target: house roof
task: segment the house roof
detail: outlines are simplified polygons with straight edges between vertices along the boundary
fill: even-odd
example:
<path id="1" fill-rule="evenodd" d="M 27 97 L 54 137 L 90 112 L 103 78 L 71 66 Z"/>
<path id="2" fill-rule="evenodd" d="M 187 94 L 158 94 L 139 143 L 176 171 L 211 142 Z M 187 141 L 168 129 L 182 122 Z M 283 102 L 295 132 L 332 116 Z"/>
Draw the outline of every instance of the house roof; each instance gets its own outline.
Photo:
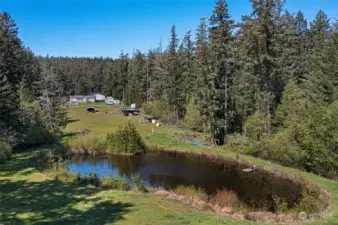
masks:
<path id="1" fill-rule="evenodd" d="M 91 93 L 86 96 L 94 96 L 100 94 L 98 95 L 103 95 L 97 92 L 93 92 L 95 93 Z"/>
<path id="2" fill-rule="evenodd" d="M 90 98 L 95 96 L 91 96 L 79 95 L 72 95 L 74 96 L 70 96 L 70 98 Z"/>
<path id="3" fill-rule="evenodd" d="M 87 96 L 83 95 L 72 95 L 74 96 L 70 96 L 70 98 L 85 98 Z"/>

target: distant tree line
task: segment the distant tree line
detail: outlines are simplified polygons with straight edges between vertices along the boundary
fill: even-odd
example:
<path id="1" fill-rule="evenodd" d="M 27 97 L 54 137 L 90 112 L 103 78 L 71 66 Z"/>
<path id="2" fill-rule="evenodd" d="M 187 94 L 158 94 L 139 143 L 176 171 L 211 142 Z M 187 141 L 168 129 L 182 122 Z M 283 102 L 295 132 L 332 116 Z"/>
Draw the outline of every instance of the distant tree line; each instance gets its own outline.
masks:
<path id="1" fill-rule="evenodd" d="M 253 12 L 244 16 L 238 23 L 231 18 L 226 0 L 217 0 L 209 19 L 202 18 L 196 32 L 196 38 L 192 40 L 191 31 L 187 32 L 181 41 L 177 37 L 175 26 L 172 26 L 169 43 L 166 48 L 160 43 L 158 47 L 145 53 L 136 51 L 130 56 L 122 52 L 118 59 L 100 58 L 33 57 L 30 60 L 37 60 L 48 84 L 45 88 L 53 91 L 55 99 L 64 96 L 87 93 L 97 91 L 121 100 L 126 104 L 134 103 L 143 104 L 145 111 L 167 123 L 184 124 L 191 129 L 211 135 L 211 143 L 231 146 L 235 150 L 330 177 L 338 177 L 338 23 L 320 10 L 314 20 L 308 23 L 301 11 L 294 14 L 285 9 L 283 0 L 250 0 Z M 6 82 L 15 84 L 20 82 L 9 78 Z M 15 67 L 16 71 L 22 67 Z"/>

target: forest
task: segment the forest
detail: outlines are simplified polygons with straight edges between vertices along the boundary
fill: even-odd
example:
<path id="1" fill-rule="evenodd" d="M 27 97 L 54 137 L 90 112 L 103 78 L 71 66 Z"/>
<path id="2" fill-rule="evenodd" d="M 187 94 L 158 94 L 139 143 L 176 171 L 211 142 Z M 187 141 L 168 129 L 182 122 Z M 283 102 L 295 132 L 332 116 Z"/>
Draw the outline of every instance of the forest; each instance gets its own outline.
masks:
<path id="1" fill-rule="evenodd" d="M 69 95 L 77 95 L 98 92 L 119 99 L 126 105 L 133 103 L 140 104 L 145 112 L 167 124 L 184 127 L 194 131 L 203 133 L 213 145 L 226 145 L 235 152 L 247 154 L 331 178 L 338 178 L 338 21 L 329 18 L 321 9 L 313 21 L 307 21 L 302 12 L 289 12 L 284 6 L 284 0 L 251 0 L 252 12 L 248 15 L 244 15 L 240 21 L 234 21 L 229 13 L 229 7 L 226 0 L 217 0 L 209 18 L 201 18 L 199 26 L 179 38 L 174 24 L 170 31 L 170 39 L 167 44 L 161 41 L 147 52 L 136 50 L 130 55 L 122 51 L 119 58 L 83 58 L 36 56 L 18 37 L 18 28 L 13 18 L 6 12 L 0 13 L 0 148 L 8 150 L 0 151 L 0 160 L 6 159 L 9 155 L 10 149 L 17 150 L 48 143 L 57 142 L 62 134 L 62 128 L 67 122 L 67 100 Z"/>

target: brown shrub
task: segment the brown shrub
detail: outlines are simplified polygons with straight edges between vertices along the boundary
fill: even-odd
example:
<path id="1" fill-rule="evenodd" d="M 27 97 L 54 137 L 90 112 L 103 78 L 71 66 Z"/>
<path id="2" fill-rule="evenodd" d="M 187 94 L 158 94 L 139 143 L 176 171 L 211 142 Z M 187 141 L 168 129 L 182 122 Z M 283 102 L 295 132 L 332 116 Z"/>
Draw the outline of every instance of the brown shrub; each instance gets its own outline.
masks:
<path id="1" fill-rule="evenodd" d="M 210 200 L 211 203 L 215 205 L 218 205 L 222 207 L 238 207 L 240 203 L 240 202 L 237 195 L 234 191 L 230 190 L 222 189 L 224 190 L 217 190 L 216 194 Z"/>

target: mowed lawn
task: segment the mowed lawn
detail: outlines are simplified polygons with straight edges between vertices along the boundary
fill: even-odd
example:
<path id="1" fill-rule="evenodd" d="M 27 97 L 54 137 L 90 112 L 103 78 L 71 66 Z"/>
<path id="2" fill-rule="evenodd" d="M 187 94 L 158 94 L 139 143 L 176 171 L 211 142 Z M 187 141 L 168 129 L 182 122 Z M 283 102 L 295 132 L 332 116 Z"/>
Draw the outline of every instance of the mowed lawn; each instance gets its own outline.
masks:
<path id="1" fill-rule="evenodd" d="M 96 113 L 86 113 L 86 106 L 74 107 L 69 108 L 68 119 L 68 123 L 65 129 L 65 131 L 70 133 L 75 132 L 80 132 L 86 129 L 88 129 L 96 135 L 105 135 L 108 133 L 114 132 L 120 126 L 128 123 L 128 121 L 133 121 L 142 136 L 150 136 L 152 133 L 152 128 L 155 128 L 155 133 L 171 133 L 172 129 L 166 126 L 155 127 L 155 124 L 147 123 L 139 123 L 141 117 L 137 116 L 131 117 L 122 116 L 117 113 L 117 108 L 114 106 L 96 105 L 95 109 L 100 110 Z"/>
<path id="2" fill-rule="evenodd" d="M 79 107 L 70 107 L 68 111 L 68 123 L 64 130 L 67 134 L 75 134 L 89 129 L 91 135 L 104 136 L 108 133 L 115 132 L 118 127 L 126 124 L 130 121 L 134 122 L 137 129 L 147 145 L 160 145 L 172 149 L 184 148 L 185 149 L 190 149 L 195 147 L 188 141 L 180 141 L 173 137 L 174 133 L 184 133 L 186 130 L 161 125 L 158 128 L 155 124 L 149 123 L 139 123 L 143 116 L 137 116 L 129 117 L 118 115 L 116 106 L 109 106 L 100 104 L 98 105 L 94 105 L 98 112 L 96 113 L 86 113 L 86 107 L 88 106 L 83 105 Z M 152 137 L 152 128 L 156 132 Z"/>

